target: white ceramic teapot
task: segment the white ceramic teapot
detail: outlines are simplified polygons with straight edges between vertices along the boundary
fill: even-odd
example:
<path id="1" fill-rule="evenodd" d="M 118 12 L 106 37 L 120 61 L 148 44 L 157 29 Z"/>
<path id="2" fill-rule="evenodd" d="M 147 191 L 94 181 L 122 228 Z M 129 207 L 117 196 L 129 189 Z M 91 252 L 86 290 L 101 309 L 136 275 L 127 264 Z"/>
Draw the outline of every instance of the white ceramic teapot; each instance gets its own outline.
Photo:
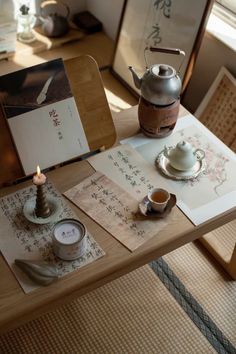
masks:
<path id="1" fill-rule="evenodd" d="M 201 161 L 205 156 L 205 152 L 201 149 L 198 149 L 194 150 L 192 146 L 189 142 L 185 141 L 182 141 L 177 144 L 175 148 L 169 148 L 165 147 L 164 152 L 165 157 L 169 160 L 171 166 L 178 170 L 182 171 L 186 171 L 190 169 L 194 166 L 197 161 Z"/>

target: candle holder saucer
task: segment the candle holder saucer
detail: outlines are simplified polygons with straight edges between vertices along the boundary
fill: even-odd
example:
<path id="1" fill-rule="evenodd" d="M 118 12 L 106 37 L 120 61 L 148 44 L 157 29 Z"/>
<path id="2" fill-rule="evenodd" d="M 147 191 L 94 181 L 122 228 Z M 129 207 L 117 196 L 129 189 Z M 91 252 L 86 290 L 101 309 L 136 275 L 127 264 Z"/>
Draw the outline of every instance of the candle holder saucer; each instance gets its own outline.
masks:
<path id="1" fill-rule="evenodd" d="M 169 160 L 164 154 L 164 150 L 158 154 L 158 155 L 155 161 L 157 168 L 166 176 L 172 179 L 177 180 L 190 180 L 195 178 L 200 175 L 203 171 L 205 171 L 207 165 L 206 162 L 205 158 L 196 162 L 194 166 L 190 169 L 186 171 L 181 171 L 176 169 L 172 167 Z"/>
<path id="2" fill-rule="evenodd" d="M 164 218 L 170 213 L 172 209 L 176 204 L 176 197 L 175 195 L 170 193 L 170 198 L 163 212 L 159 212 L 155 211 L 151 208 L 150 202 L 148 198 L 148 196 L 145 196 L 141 202 L 139 204 L 139 209 L 137 213 L 135 215 L 136 218 L 151 218 L 160 219 Z"/>
<path id="3" fill-rule="evenodd" d="M 60 201 L 54 198 L 50 197 L 47 198 L 47 200 L 51 213 L 48 217 L 42 218 L 44 217 L 37 217 L 35 213 L 36 200 L 36 196 L 27 200 L 23 208 L 23 213 L 27 220 L 33 223 L 38 224 L 45 224 L 52 223 L 56 221 L 58 221 L 60 215 L 63 209 Z"/>

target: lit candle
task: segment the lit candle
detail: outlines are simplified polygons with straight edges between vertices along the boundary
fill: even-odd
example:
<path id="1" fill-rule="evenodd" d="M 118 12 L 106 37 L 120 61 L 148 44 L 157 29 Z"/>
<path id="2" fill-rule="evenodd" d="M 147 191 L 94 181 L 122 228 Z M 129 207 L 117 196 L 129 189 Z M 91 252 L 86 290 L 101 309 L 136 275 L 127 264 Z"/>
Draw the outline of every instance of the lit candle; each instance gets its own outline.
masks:
<path id="1" fill-rule="evenodd" d="M 37 166 L 37 172 L 33 177 L 33 183 L 37 186 L 45 184 L 46 180 L 46 176 L 42 173 L 41 174 L 40 168 L 41 167 Z"/>
<path id="2" fill-rule="evenodd" d="M 46 197 L 46 192 L 44 188 L 45 187 L 44 185 L 46 181 L 46 176 L 42 173 L 41 172 L 39 166 L 37 166 L 37 172 L 33 177 L 33 182 L 36 186 L 37 187 L 37 191 L 35 209 L 35 215 L 39 218 L 46 218 L 51 215 L 51 210 Z"/>

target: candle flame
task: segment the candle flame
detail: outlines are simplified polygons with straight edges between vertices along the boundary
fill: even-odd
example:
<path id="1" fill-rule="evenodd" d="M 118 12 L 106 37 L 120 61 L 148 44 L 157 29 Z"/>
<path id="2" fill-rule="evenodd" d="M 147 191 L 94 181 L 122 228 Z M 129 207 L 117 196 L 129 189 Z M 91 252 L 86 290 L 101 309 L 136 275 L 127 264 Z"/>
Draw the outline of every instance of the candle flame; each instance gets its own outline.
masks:
<path id="1" fill-rule="evenodd" d="M 40 176 L 41 172 L 39 165 L 37 167 L 37 176 Z"/>

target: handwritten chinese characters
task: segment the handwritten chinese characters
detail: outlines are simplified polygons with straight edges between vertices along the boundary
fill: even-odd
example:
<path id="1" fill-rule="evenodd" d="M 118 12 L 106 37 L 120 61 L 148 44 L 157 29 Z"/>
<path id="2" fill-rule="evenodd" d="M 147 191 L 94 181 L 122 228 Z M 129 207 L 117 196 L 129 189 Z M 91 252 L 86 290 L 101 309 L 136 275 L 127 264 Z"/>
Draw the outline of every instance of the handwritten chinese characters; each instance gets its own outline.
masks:
<path id="1" fill-rule="evenodd" d="M 151 190 L 155 187 L 150 183 L 150 181 L 143 173 L 143 172 L 137 165 L 133 164 L 132 160 L 122 151 L 119 149 L 116 153 L 116 155 L 117 159 L 110 154 L 108 156 L 109 159 L 112 160 L 113 165 L 114 165 L 129 183 L 132 187 L 137 188 L 137 193 L 140 193 L 139 188 L 142 184 L 146 186 L 147 190 Z M 122 164 L 126 166 L 122 168 Z"/>
<path id="2" fill-rule="evenodd" d="M 81 183 L 64 193 L 70 200 L 78 206 L 123 244 L 129 249 L 133 251 L 160 231 L 167 224 L 162 220 L 157 222 L 149 220 L 141 221 L 135 219 L 134 215 L 138 207 L 138 202 L 134 199 L 124 190 L 101 173 L 96 172 Z"/>
<path id="3" fill-rule="evenodd" d="M 121 186 L 136 199 L 140 201 L 152 189 L 158 186 L 158 174 L 156 170 L 148 163 L 142 158 L 142 156 L 129 146 L 122 145 L 107 151 L 89 159 L 89 163 L 98 171 L 105 174 L 108 177 Z"/>
<path id="4" fill-rule="evenodd" d="M 52 224 L 38 225 L 29 222 L 24 216 L 22 212 L 23 207 L 27 199 L 33 197 L 36 192 L 34 186 L 24 189 L 0 199 L 0 216 L 1 228 L 6 230 L 0 239 L 0 245 L 1 251 L 25 292 L 28 293 L 39 286 L 22 278 L 21 274 L 17 268 L 12 266 L 13 263 L 16 258 L 29 259 L 33 260 L 40 259 L 55 264 L 58 268 L 60 276 L 65 275 L 103 256 L 104 252 L 99 246 L 90 234 L 87 234 L 86 251 L 82 257 L 70 262 L 61 260 L 55 256 L 52 250 Z M 52 184 L 48 183 L 44 186 L 47 187 L 47 194 L 59 199 L 64 207 L 59 219 L 70 218 L 76 218 L 71 208 L 64 202 L 62 197 L 55 189 Z"/>
<path id="5" fill-rule="evenodd" d="M 156 46 L 162 42 L 162 36 L 161 32 L 162 32 L 161 24 L 161 20 L 162 14 L 165 18 L 169 19 L 171 16 L 171 12 L 172 0 L 155 0 L 153 6 L 153 13 L 157 13 L 154 15 L 155 19 L 154 22 L 151 28 L 151 32 L 148 35 L 146 39 L 146 44 L 148 44 L 148 40 L 150 39 L 154 42 L 151 45 Z"/>

